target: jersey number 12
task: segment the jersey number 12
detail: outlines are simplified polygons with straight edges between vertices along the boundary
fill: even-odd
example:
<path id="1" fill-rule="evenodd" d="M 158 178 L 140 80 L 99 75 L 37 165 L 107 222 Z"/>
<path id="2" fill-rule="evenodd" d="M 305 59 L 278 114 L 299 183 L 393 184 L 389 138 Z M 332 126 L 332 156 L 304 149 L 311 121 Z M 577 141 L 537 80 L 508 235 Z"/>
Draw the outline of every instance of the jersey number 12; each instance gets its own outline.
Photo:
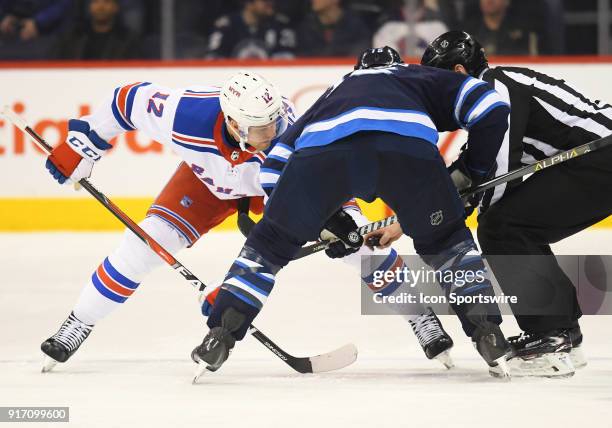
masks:
<path id="1" fill-rule="evenodd" d="M 157 91 L 149 100 L 147 110 L 148 113 L 152 113 L 158 117 L 162 117 L 164 106 L 163 102 L 159 101 L 157 105 L 155 99 L 162 100 L 166 100 L 170 94 L 164 94 Z"/>

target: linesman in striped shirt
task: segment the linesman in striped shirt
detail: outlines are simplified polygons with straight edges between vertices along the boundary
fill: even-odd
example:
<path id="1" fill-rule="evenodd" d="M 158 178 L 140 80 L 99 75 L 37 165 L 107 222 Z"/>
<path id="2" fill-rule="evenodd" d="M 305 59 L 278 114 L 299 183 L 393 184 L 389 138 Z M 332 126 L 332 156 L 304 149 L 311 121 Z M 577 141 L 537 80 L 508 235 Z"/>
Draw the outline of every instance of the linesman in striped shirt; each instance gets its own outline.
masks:
<path id="1" fill-rule="evenodd" d="M 516 295 L 519 303 L 512 308 L 523 334 L 509 339 L 518 357 L 517 364 L 526 364 L 526 360 L 539 359 L 538 368 L 534 368 L 534 375 L 573 375 L 574 369 L 584 366 L 586 362 L 580 350 L 582 338 L 578 320 L 582 314 L 573 283 L 560 267 L 549 245 L 571 236 L 608 217 L 612 212 L 612 150 L 607 149 L 567 162 L 526 178 L 522 178 L 486 191 L 482 200 L 472 201 L 479 209 L 478 240 L 505 294 Z M 423 65 L 451 70 L 478 78 L 490 84 L 511 107 L 508 129 L 496 159 L 496 170 L 492 176 L 498 176 L 566 150 L 612 134 L 612 106 L 589 99 L 559 79 L 522 67 L 489 67 L 485 52 L 477 41 L 464 31 L 451 31 L 440 36 L 430 44 L 421 61 Z M 453 170 L 461 170 L 461 165 L 454 165 Z"/>

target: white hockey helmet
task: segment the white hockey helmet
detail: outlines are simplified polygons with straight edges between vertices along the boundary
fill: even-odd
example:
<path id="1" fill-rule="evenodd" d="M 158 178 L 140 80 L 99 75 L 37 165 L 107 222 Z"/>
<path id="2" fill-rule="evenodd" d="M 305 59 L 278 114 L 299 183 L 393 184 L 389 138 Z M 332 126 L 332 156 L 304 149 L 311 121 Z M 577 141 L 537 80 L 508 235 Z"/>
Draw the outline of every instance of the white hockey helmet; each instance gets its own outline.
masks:
<path id="1" fill-rule="evenodd" d="M 287 120 L 284 109 L 282 97 L 276 88 L 262 76 L 249 71 L 240 71 L 225 82 L 220 93 L 220 102 L 227 126 L 237 132 L 240 137 L 240 148 L 244 151 L 257 151 L 247 149 L 247 143 L 268 142 L 282 134 L 287 129 Z M 230 117 L 238 124 L 237 128 L 230 123 Z"/>

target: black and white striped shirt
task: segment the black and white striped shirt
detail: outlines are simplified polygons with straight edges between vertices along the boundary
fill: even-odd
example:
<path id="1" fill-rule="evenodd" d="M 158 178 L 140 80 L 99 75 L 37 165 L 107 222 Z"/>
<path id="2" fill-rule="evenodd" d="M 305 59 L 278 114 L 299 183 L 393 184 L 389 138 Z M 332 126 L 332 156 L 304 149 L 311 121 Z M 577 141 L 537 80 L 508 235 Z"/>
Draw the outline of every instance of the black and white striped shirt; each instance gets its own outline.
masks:
<path id="1" fill-rule="evenodd" d="M 499 176 L 528 164 L 531 164 L 560 152 L 612 134 L 612 106 L 598 101 L 592 101 L 562 81 L 527 68 L 513 67 L 497 67 L 483 71 L 481 79 L 491 84 L 504 99 L 511 105 L 510 124 L 497 157 L 497 168 L 494 176 Z M 512 182 L 499 186 L 485 193 L 480 211 L 484 212 L 488 206 L 493 204 L 514 188 L 522 183 L 523 179 L 518 179 Z"/>

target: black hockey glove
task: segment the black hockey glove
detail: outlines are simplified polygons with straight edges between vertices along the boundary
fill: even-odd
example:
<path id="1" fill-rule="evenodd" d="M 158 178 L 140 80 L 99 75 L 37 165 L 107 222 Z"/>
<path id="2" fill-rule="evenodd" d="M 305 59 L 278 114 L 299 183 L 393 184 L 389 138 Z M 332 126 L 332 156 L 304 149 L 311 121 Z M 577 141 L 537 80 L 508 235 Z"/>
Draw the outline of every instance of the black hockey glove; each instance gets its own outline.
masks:
<path id="1" fill-rule="evenodd" d="M 488 179 L 491 173 L 483 174 L 479 174 L 469 169 L 466 163 L 466 152 L 462 147 L 462 151 L 457 160 L 448 167 L 448 171 L 454 184 L 460 194 L 464 190 L 482 183 Z M 479 205 L 485 192 L 480 192 L 463 198 L 466 216 L 468 218 Z M 495 167 L 490 170 L 494 171 Z"/>
<path id="2" fill-rule="evenodd" d="M 331 258 L 341 258 L 354 253 L 360 249 L 363 243 L 363 237 L 356 232 L 357 225 L 351 216 L 341 209 L 327 221 L 321 234 L 321 238 L 327 240 L 333 238 L 338 238 L 339 240 L 331 243 L 325 252 Z"/>

